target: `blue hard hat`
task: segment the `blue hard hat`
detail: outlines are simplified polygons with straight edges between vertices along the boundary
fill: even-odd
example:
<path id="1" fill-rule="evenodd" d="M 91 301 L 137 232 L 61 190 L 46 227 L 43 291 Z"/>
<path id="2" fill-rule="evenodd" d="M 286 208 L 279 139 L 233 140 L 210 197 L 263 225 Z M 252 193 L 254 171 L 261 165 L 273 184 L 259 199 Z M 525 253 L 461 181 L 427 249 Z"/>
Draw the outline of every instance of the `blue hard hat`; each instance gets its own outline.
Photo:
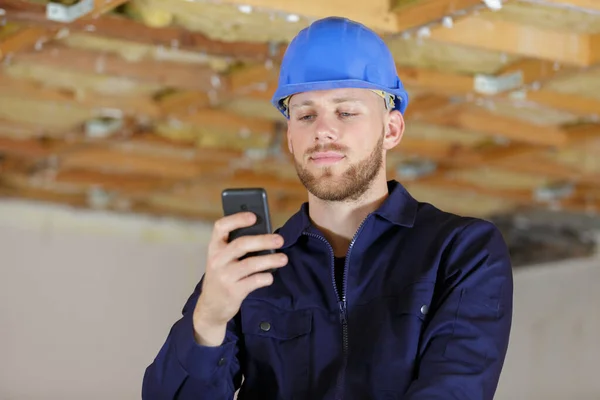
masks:
<path id="1" fill-rule="evenodd" d="M 309 91 L 342 88 L 361 88 L 384 92 L 393 98 L 392 107 L 404 113 L 408 103 L 408 96 L 398 76 L 394 59 L 388 47 L 376 33 L 362 24 L 340 17 L 329 17 L 317 21 L 302 30 L 291 42 L 287 48 L 282 61 L 277 88 L 270 102 L 287 118 L 287 107 L 284 101 L 294 94 Z"/>

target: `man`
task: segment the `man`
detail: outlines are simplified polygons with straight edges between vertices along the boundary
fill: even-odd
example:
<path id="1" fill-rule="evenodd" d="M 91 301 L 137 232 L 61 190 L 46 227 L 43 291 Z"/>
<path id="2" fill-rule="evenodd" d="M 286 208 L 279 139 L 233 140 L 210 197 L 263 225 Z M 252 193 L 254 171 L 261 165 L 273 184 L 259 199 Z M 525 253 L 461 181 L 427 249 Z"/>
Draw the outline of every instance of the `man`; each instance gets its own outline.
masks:
<path id="1" fill-rule="evenodd" d="M 286 50 L 273 103 L 288 119 L 287 139 L 299 177 L 308 192 L 308 201 L 276 234 L 242 238 L 227 244 L 228 232 L 254 223 L 253 214 L 242 213 L 217 220 L 209 246 L 205 275 L 183 309 L 183 317 L 174 324 L 162 349 L 144 374 L 143 399 L 231 399 L 239 387 L 239 399 L 324 399 L 489 400 L 494 396 L 507 349 L 512 315 L 512 274 L 508 251 L 498 229 L 486 221 L 449 214 L 412 198 L 399 183 L 386 180 L 386 153 L 400 143 L 404 130 L 403 115 L 408 99 L 396 74 L 394 59 L 382 40 L 368 28 L 343 18 L 328 18 L 316 22 L 299 33 Z M 277 248 L 276 254 L 238 260 L 244 253 Z"/>

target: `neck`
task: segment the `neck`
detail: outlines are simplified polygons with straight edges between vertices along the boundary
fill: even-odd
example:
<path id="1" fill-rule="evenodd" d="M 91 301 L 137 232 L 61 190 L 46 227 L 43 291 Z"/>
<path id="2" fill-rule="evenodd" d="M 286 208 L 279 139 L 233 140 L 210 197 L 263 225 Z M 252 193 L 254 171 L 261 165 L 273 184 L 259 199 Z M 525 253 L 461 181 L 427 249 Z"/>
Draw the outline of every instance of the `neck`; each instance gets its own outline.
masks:
<path id="1" fill-rule="evenodd" d="M 374 211 L 384 202 L 388 195 L 387 182 L 384 173 L 382 176 L 377 178 L 367 192 L 355 201 L 337 202 L 324 201 L 315 197 L 310 192 L 308 197 L 309 209 L 309 215 L 312 221 L 323 233 L 325 237 L 332 246 L 336 257 L 342 257 L 346 255 L 351 241 L 360 225 L 367 216 Z"/>

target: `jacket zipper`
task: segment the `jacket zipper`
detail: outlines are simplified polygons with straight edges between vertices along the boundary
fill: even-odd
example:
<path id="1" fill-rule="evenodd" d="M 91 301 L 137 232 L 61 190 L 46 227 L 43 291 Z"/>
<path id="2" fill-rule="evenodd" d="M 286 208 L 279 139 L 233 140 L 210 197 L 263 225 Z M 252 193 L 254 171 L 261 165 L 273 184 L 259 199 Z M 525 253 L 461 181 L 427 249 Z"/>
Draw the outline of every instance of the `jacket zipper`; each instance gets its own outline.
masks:
<path id="1" fill-rule="evenodd" d="M 342 326 L 342 338 L 343 356 L 342 367 L 337 382 L 337 387 L 335 399 L 339 400 L 343 399 L 345 380 L 345 376 L 348 359 L 349 346 L 348 333 L 348 326 L 347 303 L 346 293 L 347 289 L 347 279 L 349 264 L 349 258 L 355 242 L 370 214 L 361 223 L 350 243 L 345 259 L 344 268 L 342 279 L 342 296 L 338 293 L 335 277 L 335 258 L 334 251 L 327 239 L 322 236 L 308 232 L 303 232 L 304 234 L 318 239 L 324 242 L 329 248 L 331 256 L 331 274 L 334 291 L 338 300 L 340 315 L 340 319 Z"/>

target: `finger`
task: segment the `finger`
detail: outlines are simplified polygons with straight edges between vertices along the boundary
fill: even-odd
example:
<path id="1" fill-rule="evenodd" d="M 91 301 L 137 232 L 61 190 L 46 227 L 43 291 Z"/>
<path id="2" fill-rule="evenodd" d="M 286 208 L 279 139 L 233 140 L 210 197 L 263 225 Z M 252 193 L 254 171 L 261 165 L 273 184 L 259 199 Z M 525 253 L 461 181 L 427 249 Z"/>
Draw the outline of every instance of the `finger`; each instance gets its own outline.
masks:
<path id="1" fill-rule="evenodd" d="M 251 212 L 241 212 L 223 217 L 216 221 L 213 226 L 213 230 L 209 244 L 209 252 L 215 251 L 225 246 L 228 242 L 229 234 L 236 229 L 253 225 L 256 221 L 256 215 Z"/>
<path id="2" fill-rule="evenodd" d="M 288 257 L 282 253 L 275 253 L 277 254 L 272 254 L 249 257 L 239 262 L 232 265 L 231 271 L 228 271 L 228 275 L 235 281 L 239 281 L 252 274 L 261 273 L 270 269 L 280 268 L 288 264 Z"/>
<path id="3" fill-rule="evenodd" d="M 238 282 L 238 287 L 240 291 L 240 298 L 244 299 L 252 292 L 257 289 L 268 286 L 272 284 L 274 279 L 273 274 L 269 273 L 258 273 L 249 276 Z"/>
<path id="4" fill-rule="evenodd" d="M 223 252 L 223 257 L 226 257 L 226 263 L 238 259 L 249 253 L 267 250 L 274 250 L 279 248 L 283 245 L 284 241 L 282 236 L 278 234 L 264 234 L 260 235 L 251 235 L 240 237 L 231 242 Z"/>

